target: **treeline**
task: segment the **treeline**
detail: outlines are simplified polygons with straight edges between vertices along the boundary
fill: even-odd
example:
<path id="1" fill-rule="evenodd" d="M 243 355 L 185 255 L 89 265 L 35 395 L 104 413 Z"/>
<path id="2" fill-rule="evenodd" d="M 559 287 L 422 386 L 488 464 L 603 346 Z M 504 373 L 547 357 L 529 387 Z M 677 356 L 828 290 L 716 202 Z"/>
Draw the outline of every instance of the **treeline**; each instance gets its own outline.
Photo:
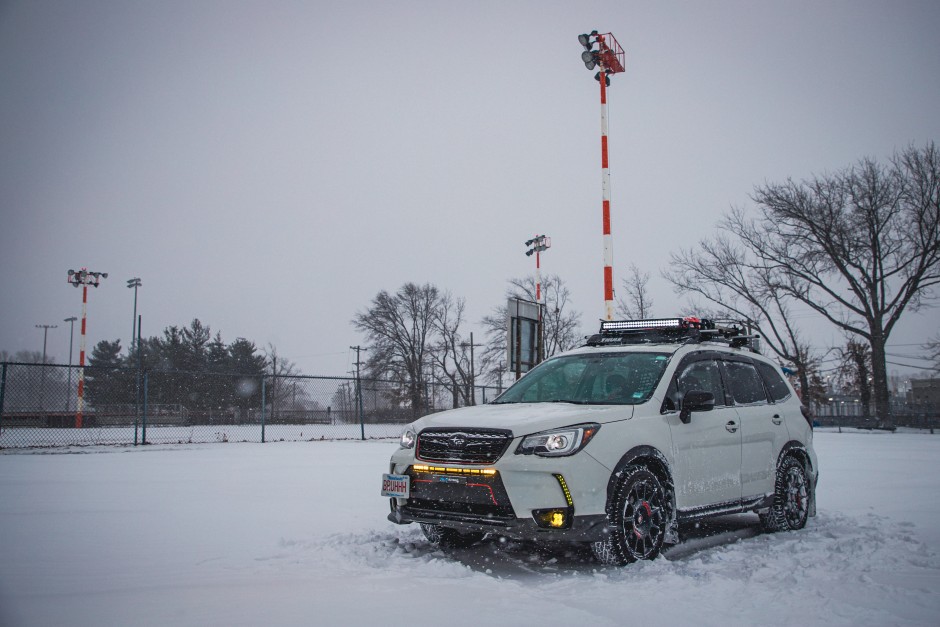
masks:
<path id="1" fill-rule="evenodd" d="M 91 405 L 134 404 L 137 400 L 139 380 L 143 373 L 147 372 L 148 402 L 159 404 L 180 404 L 191 410 L 201 411 L 237 407 L 247 408 L 259 406 L 261 392 L 260 377 L 267 372 L 269 361 L 253 342 L 241 337 L 226 345 L 218 331 L 213 337 L 210 327 L 195 318 L 188 327 L 168 326 L 161 336 L 142 338 L 139 346 L 122 347 L 120 340 L 99 342 L 91 352 L 85 372 L 86 399 Z"/>

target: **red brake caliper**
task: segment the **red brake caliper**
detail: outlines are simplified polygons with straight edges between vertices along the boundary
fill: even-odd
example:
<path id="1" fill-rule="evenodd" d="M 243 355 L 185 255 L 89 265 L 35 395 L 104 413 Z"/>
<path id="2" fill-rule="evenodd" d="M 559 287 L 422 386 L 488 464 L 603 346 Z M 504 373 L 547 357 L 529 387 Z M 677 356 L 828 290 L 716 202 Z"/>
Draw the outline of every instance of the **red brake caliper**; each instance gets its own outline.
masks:
<path id="1" fill-rule="evenodd" d="M 651 518 L 652 513 L 648 502 L 644 501 L 643 500 L 642 505 L 646 511 L 647 519 Z M 635 527 L 634 532 L 637 537 L 641 539 L 645 536 L 640 530 Z M 642 516 L 638 522 L 642 524 Z"/>

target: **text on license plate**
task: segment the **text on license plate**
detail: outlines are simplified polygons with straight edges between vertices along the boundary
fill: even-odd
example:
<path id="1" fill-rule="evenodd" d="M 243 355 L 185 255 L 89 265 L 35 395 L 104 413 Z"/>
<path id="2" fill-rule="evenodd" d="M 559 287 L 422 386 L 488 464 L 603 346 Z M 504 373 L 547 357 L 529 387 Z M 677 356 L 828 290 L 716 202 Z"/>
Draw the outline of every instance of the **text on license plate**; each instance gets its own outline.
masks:
<path id="1" fill-rule="evenodd" d="M 382 496 L 404 498 L 408 498 L 410 494 L 410 488 L 409 477 L 405 475 L 384 474 L 382 482 Z"/>

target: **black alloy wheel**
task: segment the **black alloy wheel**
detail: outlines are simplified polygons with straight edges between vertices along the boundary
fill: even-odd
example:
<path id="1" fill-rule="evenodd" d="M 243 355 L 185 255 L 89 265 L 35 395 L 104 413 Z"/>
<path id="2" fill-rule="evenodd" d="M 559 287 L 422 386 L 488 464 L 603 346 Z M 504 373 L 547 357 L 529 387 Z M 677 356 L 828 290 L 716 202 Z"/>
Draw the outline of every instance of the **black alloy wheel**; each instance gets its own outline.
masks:
<path id="1" fill-rule="evenodd" d="M 774 500 L 773 505 L 766 514 L 761 515 L 761 522 L 766 531 L 772 532 L 803 529 L 807 521 L 809 509 L 809 484 L 805 469 L 800 461 L 791 456 L 787 456 L 781 461 L 776 474 Z"/>
<path id="2" fill-rule="evenodd" d="M 611 504 L 609 516 L 609 540 L 593 543 L 592 550 L 600 562 L 622 566 L 639 560 L 651 560 L 658 556 L 662 548 L 668 521 L 665 493 L 658 478 L 646 468 L 635 466 L 626 469 L 619 481 Z"/>

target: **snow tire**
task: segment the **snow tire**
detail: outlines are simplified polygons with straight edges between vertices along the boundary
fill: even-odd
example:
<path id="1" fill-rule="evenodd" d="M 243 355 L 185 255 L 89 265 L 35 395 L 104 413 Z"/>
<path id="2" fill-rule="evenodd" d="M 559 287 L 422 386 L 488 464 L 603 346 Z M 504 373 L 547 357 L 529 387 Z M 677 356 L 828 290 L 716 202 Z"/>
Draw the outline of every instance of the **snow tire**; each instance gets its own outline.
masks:
<path id="1" fill-rule="evenodd" d="M 658 478 L 646 468 L 641 466 L 629 466 L 623 472 L 618 482 L 608 510 L 609 535 L 606 540 L 592 543 L 592 550 L 596 559 L 605 564 L 621 566 L 640 560 L 651 560 L 658 556 L 662 548 L 669 521 L 666 494 Z"/>
<path id="2" fill-rule="evenodd" d="M 774 499 L 773 504 L 767 513 L 760 516 L 763 529 L 767 532 L 775 532 L 802 529 L 806 524 L 809 511 L 810 501 L 808 477 L 802 463 L 793 456 L 787 456 L 779 463 L 776 474 Z"/>

